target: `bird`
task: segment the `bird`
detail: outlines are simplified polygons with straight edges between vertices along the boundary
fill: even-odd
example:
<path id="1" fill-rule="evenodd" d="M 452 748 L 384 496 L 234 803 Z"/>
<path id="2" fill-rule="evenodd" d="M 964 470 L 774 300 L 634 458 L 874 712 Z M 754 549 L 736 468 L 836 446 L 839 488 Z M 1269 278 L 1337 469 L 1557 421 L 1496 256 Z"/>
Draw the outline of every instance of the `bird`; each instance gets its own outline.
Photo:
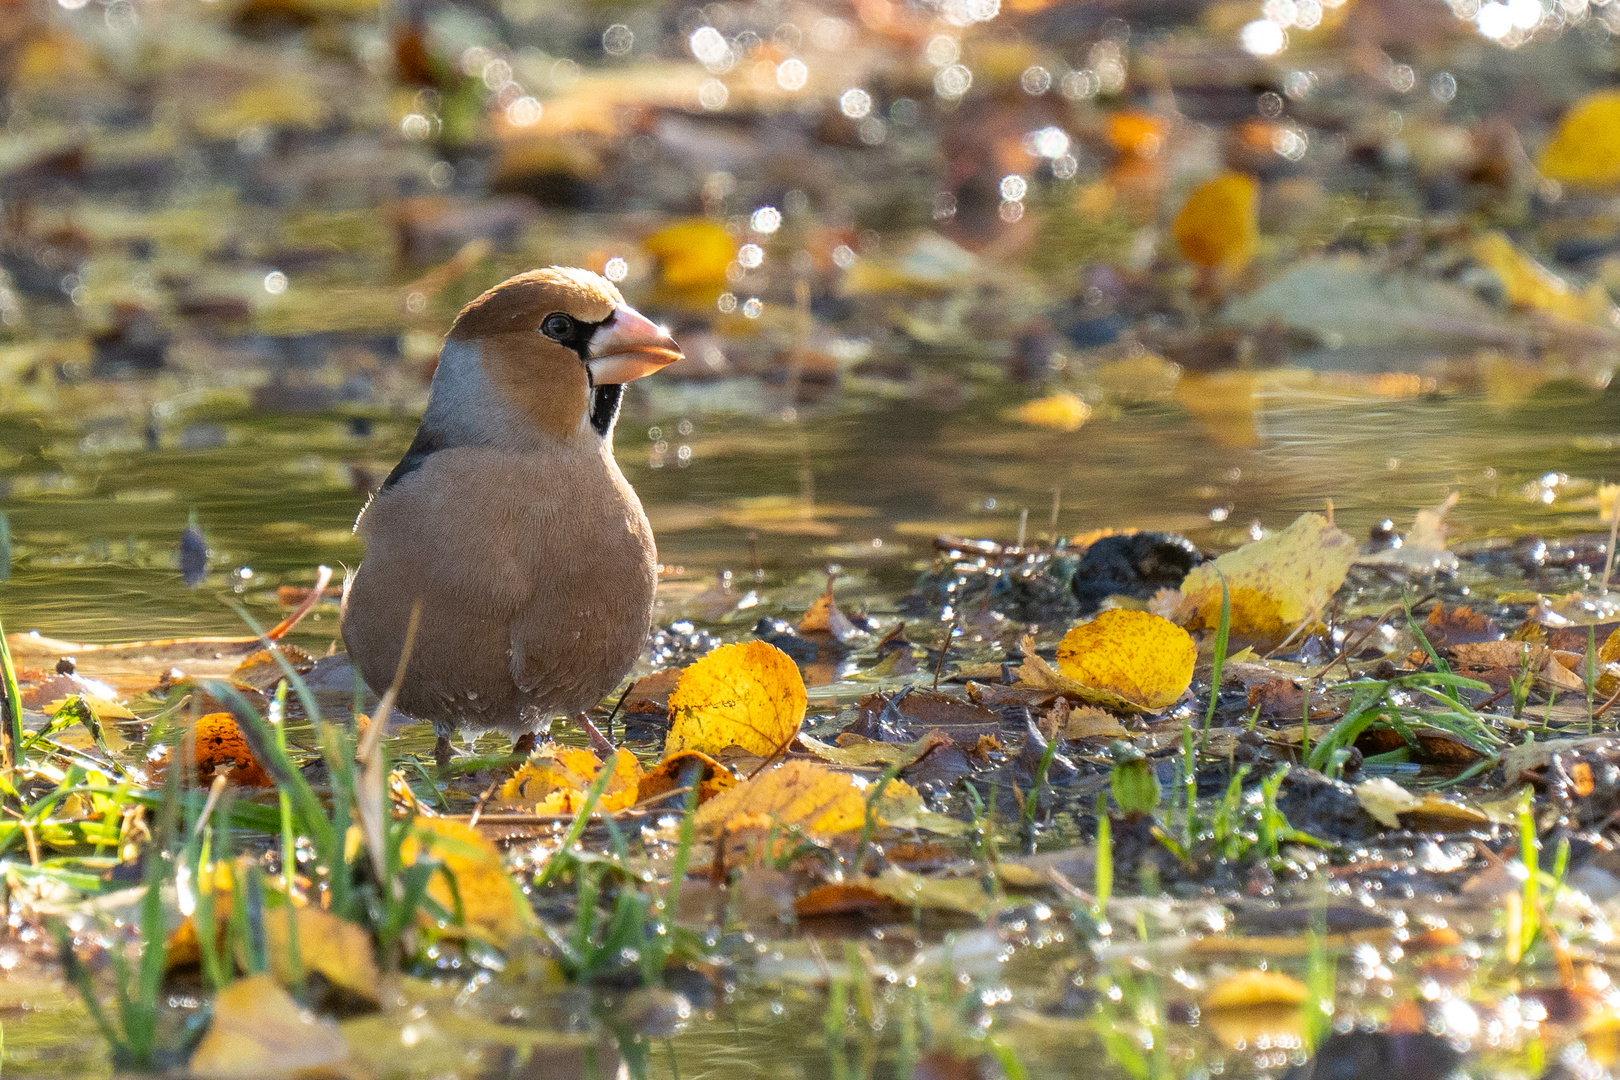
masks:
<path id="1" fill-rule="evenodd" d="M 354 530 L 366 547 L 361 561 L 344 583 L 340 630 L 351 662 L 372 691 L 381 695 L 393 682 L 405 654 L 394 709 L 434 727 L 436 760 L 442 776 L 453 759 L 452 734 L 499 730 L 514 736 L 513 753 L 527 756 L 558 714 L 582 714 L 618 685 L 644 649 L 651 624 L 657 565 L 653 534 L 640 501 L 613 458 L 613 434 L 625 384 L 683 358 L 671 334 L 627 304 L 616 285 L 590 270 L 554 266 L 518 274 L 485 292 L 462 308 L 443 341 L 421 424 L 403 456 L 359 514 Z"/>

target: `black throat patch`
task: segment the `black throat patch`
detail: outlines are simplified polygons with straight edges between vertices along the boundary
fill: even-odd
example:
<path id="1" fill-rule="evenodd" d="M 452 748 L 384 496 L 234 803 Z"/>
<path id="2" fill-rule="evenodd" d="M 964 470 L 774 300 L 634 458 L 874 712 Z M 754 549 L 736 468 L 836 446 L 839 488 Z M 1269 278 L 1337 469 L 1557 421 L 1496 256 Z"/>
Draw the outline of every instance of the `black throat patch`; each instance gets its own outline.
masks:
<path id="1" fill-rule="evenodd" d="M 605 438 L 617 415 L 621 404 L 624 388 L 623 384 L 611 384 L 600 386 L 593 386 L 591 396 L 590 423 L 593 429 L 601 436 Z"/>
<path id="2" fill-rule="evenodd" d="M 442 437 L 420 428 L 412 442 L 401 460 L 386 478 L 381 486 L 381 490 L 388 491 L 405 477 L 419 469 L 431 455 L 447 447 Z"/>

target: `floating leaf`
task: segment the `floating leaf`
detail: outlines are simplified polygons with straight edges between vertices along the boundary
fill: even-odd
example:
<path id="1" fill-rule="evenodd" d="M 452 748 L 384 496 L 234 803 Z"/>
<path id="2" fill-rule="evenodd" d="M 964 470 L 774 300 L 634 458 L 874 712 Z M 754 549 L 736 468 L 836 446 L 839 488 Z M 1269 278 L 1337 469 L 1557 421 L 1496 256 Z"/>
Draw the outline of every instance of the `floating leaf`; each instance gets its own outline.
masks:
<path id="1" fill-rule="evenodd" d="M 879 876 L 817 886 L 794 902 L 795 914 L 801 918 L 820 916 L 873 913 L 892 907 L 954 912 L 984 919 L 993 906 L 994 900 L 977 879 L 928 877 L 891 867 Z"/>
<path id="2" fill-rule="evenodd" d="M 1240 270 L 1252 260 L 1258 237 L 1258 187 L 1252 178 L 1242 173 L 1226 172 L 1207 182 L 1192 192 L 1174 222 L 1174 235 L 1184 255 L 1194 264 L 1211 269 Z"/>
<path id="3" fill-rule="evenodd" d="M 1188 632 L 1166 619 L 1146 612 L 1118 609 L 1103 612 L 1092 621 L 1072 628 L 1060 642 L 1057 652 L 1058 672 L 1083 686 L 1115 694 L 1141 709 L 1158 710 L 1176 702 L 1190 685 L 1197 649 Z"/>
<path id="4" fill-rule="evenodd" d="M 1305 513 L 1283 531 L 1246 545 L 1191 570 L 1181 587 L 1184 596 L 1177 613 L 1179 621 L 1190 630 L 1217 627 L 1221 605 L 1221 574 L 1225 577 L 1231 600 L 1231 633 L 1234 638 L 1267 643 L 1278 642 L 1303 621 L 1318 612 L 1341 586 L 1358 550 L 1353 539 L 1318 513 Z"/>
<path id="5" fill-rule="evenodd" d="M 762 816 L 782 829 L 798 827 L 810 834 L 829 835 L 860 830 L 865 822 L 868 782 L 851 774 L 804 760 L 792 760 L 766 771 L 719 794 L 697 810 L 695 824 L 700 829 L 730 828 L 734 820 L 747 816 Z M 902 781 L 890 781 L 877 809 L 905 809 L 907 803 L 918 798 L 915 791 Z"/>
<path id="6" fill-rule="evenodd" d="M 536 814 L 574 814 L 583 809 L 589 789 L 598 777 L 603 767 L 603 761 L 591 750 L 552 743 L 538 750 L 501 788 L 500 798 L 503 803 L 531 804 Z M 630 751 L 619 749 L 615 754 L 614 772 L 597 803 L 599 809 L 610 813 L 630 807 L 637 801 L 641 774 L 640 764 Z"/>
<path id="7" fill-rule="evenodd" d="M 1020 422 L 1063 432 L 1076 432 L 1091 415 L 1091 408 L 1080 398 L 1071 392 L 1060 391 L 1050 395 L 1030 401 L 1013 410 L 1011 415 Z"/>
<path id="8" fill-rule="evenodd" d="M 1432 794 L 1419 797 L 1389 778 L 1373 778 L 1356 785 L 1355 794 L 1362 808 L 1386 827 L 1399 828 L 1402 824 L 1400 815 L 1414 814 L 1462 827 L 1487 824 L 1492 820 L 1491 816 L 1481 810 L 1444 799 Z"/>
<path id="9" fill-rule="evenodd" d="M 304 1010 L 269 975 L 259 974 L 234 981 L 216 995 L 209 1028 L 189 1059 L 189 1075 L 207 1080 L 251 1080 L 287 1076 L 305 1070 L 329 1070 L 341 1065 L 350 1057 L 347 1043 L 335 1023 Z"/>
<path id="10" fill-rule="evenodd" d="M 686 669 L 670 698 L 671 727 L 665 746 L 666 758 L 689 748 L 712 754 L 735 745 L 761 757 L 780 753 L 791 743 L 802 725 L 808 700 L 803 679 L 791 658 L 773 645 L 756 640 L 718 648 Z"/>
<path id="11" fill-rule="evenodd" d="M 1604 90 L 1587 95 L 1566 112 L 1541 156 L 1540 169 L 1545 176 L 1561 183 L 1592 187 L 1606 187 L 1620 182 L 1620 90 Z"/>

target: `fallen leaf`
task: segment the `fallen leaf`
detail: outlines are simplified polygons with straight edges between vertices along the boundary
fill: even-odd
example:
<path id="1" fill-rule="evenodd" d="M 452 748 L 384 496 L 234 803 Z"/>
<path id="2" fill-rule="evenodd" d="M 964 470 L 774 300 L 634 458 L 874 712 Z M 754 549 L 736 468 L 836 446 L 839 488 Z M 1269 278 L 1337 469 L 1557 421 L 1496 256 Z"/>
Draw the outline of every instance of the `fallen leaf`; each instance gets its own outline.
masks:
<path id="1" fill-rule="evenodd" d="M 290 986 L 292 981 L 288 911 L 295 913 L 300 961 L 304 972 L 318 972 L 331 983 L 372 1003 L 379 1000 L 381 976 L 375 961 L 370 935 L 365 929 L 312 905 L 281 906 L 264 911 L 265 941 L 273 975 L 282 984 Z"/>
<path id="2" fill-rule="evenodd" d="M 1222 593 L 1220 577 L 1224 575 L 1231 602 L 1231 632 L 1234 637 L 1275 645 L 1298 625 L 1321 610 L 1342 584 L 1358 550 L 1353 539 L 1318 513 L 1305 513 L 1279 533 L 1248 544 L 1193 569 L 1180 587 L 1185 596 L 1177 613 L 1179 622 L 1190 630 L 1215 628 L 1219 622 Z"/>
<path id="3" fill-rule="evenodd" d="M 913 764 L 938 746 L 953 741 L 946 735 L 936 730 L 911 743 L 884 742 L 858 735 L 842 734 L 835 746 L 801 733 L 799 740 L 811 753 L 832 764 L 850 767 L 873 765 L 906 767 Z"/>
<path id="4" fill-rule="evenodd" d="M 1270 971 L 1249 970 L 1233 973 L 1223 978 L 1207 991 L 1201 1003 L 1204 1011 L 1250 1008 L 1269 1005 L 1300 1005 L 1309 999 L 1309 990 L 1302 982 L 1283 973 Z"/>
<path id="5" fill-rule="evenodd" d="M 260 649 L 243 659 L 232 674 L 232 679 L 261 691 L 270 691 L 285 677 L 285 673 L 274 655 L 267 649 Z M 303 676 L 315 667 L 315 659 L 306 652 L 290 644 L 281 643 L 277 647 L 282 656 L 296 672 Z"/>
<path id="6" fill-rule="evenodd" d="M 1091 409 L 1081 398 L 1071 392 L 1061 391 L 1025 403 L 1013 410 L 1010 415 L 1019 422 L 1063 432 L 1073 432 L 1079 430 L 1091 415 Z"/>
<path id="7" fill-rule="evenodd" d="M 765 771 L 717 795 L 698 809 L 693 822 L 701 831 L 727 827 L 741 815 L 761 815 L 780 828 L 799 827 L 809 834 L 825 836 L 862 829 L 870 783 L 853 775 L 805 760 L 791 760 Z M 913 788 L 897 779 L 887 786 L 877 808 L 881 822 L 883 810 L 903 809 L 907 801 L 918 799 Z"/>
<path id="8" fill-rule="evenodd" d="M 274 787 L 274 782 L 253 755 L 233 716 L 227 712 L 215 712 L 199 717 L 194 728 L 195 753 L 191 762 L 200 785 L 207 786 L 221 770 L 228 770 L 230 782 L 243 787 Z"/>
<path id="9" fill-rule="evenodd" d="M 1541 155 L 1540 168 L 1544 175 L 1561 183 L 1589 187 L 1606 187 L 1620 182 L 1620 90 L 1605 90 L 1586 95 L 1565 113 Z"/>
<path id="10" fill-rule="evenodd" d="M 994 900 L 977 879 L 928 877 L 897 868 L 890 868 L 878 876 L 816 886 L 794 902 L 795 914 L 801 918 L 830 915 L 875 913 L 892 906 L 908 911 L 918 909 L 954 912 L 983 919 L 993 907 Z"/>
<path id="11" fill-rule="evenodd" d="M 825 590 L 806 612 L 797 628 L 800 634 L 828 634 L 836 641 L 844 642 L 862 632 L 838 609 L 834 596 L 832 581 L 830 577 Z"/>
<path id="12" fill-rule="evenodd" d="M 644 249 L 658 261 L 660 282 L 668 289 L 679 292 L 695 293 L 711 290 L 717 294 L 726 286 L 726 268 L 736 256 L 737 243 L 718 222 L 700 218 L 671 223 L 643 240 Z"/>
<path id="13" fill-rule="evenodd" d="M 1581 292 L 1520 250 L 1501 232 L 1491 231 L 1476 239 L 1471 247 L 1474 258 L 1501 281 L 1504 298 L 1511 305 L 1579 323 L 1608 326 L 1611 307 L 1603 282 L 1596 282 Z"/>
<path id="14" fill-rule="evenodd" d="M 528 928 L 533 914 L 519 892 L 517 883 L 507 872 L 501 851 L 468 823 L 439 818 L 418 817 L 414 836 L 403 843 L 400 857 L 407 866 L 413 864 L 426 847 L 455 881 L 454 893 L 442 873 L 434 875 L 428 887 L 428 896 L 451 913 L 457 912 L 457 898 L 466 928 L 487 935 L 498 943 L 510 942 Z"/>
<path id="15" fill-rule="evenodd" d="M 1072 628 L 1057 646 L 1057 671 L 1085 687 L 1117 695 L 1140 709 L 1155 710 L 1167 707 L 1180 698 L 1190 684 L 1198 650 L 1187 632 L 1167 619 L 1146 612 L 1118 609 L 1101 612 L 1095 619 Z"/>
<path id="16" fill-rule="evenodd" d="M 635 802 L 641 803 L 682 786 L 682 775 L 694 762 L 701 766 L 698 788 L 698 801 L 700 805 L 738 782 L 734 774 L 724 765 L 709 756 L 696 751 L 683 751 L 667 757 L 640 776 Z M 676 804 L 665 803 L 666 809 Z"/>
<path id="17" fill-rule="evenodd" d="M 305 1070 L 332 1069 L 341 1065 L 350 1057 L 347 1043 L 335 1023 L 303 1009 L 269 975 L 259 974 L 236 980 L 215 995 L 209 1028 L 189 1059 L 189 1075 L 210 1080 L 255 1080 L 292 1075 Z"/>
<path id="18" fill-rule="evenodd" d="M 1419 797 L 1387 777 L 1368 779 L 1357 785 L 1354 790 L 1358 801 L 1364 810 L 1387 828 L 1400 828 L 1403 824 L 1400 815 L 1418 815 L 1460 827 L 1489 823 L 1493 819 L 1483 811 L 1430 794 Z"/>
<path id="19" fill-rule="evenodd" d="M 591 750 L 551 743 L 537 751 L 501 788 L 500 799 L 503 804 L 530 804 L 535 814 L 573 814 L 583 810 L 589 789 L 599 776 L 603 766 L 602 760 Z M 597 808 L 607 814 L 628 808 L 639 800 L 640 764 L 628 750 L 620 749 L 616 751 L 614 772 L 598 801 Z"/>
<path id="20" fill-rule="evenodd" d="M 664 747 L 666 758 L 689 748 L 712 754 L 734 745 L 764 757 L 782 752 L 800 731 L 807 706 L 807 695 L 802 676 L 791 658 L 773 645 L 757 640 L 719 647 L 686 669 L 670 698 L 671 728 Z"/>
<path id="21" fill-rule="evenodd" d="M 1252 260 L 1258 238 L 1258 187 L 1252 178 L 1242 173 L 1226 172 L 1212 179 L 1193 191 L 1176 217 L 1173 228 L 1176 240 L 1186 258 L 1198 266 L 1229 271 L 1240 270 Z"/>

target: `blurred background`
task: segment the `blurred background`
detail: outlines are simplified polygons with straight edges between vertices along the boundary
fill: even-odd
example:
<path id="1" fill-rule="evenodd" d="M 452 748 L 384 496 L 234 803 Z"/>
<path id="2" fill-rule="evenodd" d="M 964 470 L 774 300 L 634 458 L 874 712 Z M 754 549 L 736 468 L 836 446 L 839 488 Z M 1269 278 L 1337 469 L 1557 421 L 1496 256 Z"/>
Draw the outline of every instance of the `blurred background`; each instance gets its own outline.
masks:
<path id="1" fill-rule="evenodd" d="M 6 625 L 78 640 L 238 631 L 222 591 L 270 609 L 319 564 L 355 565 L 352 518 L 411 439 L 442 335 L 461 304 L 512 273 L 553 262 L 595 268 L 677 333 L 688 359 L 632 387 L 617 434 L 618 456 L 649 507 L 665 565 L 662 618 L 735 610 L 756 583 L 815 594 L 830 563 L 880 608 L 905 589 L 941 534 L 1034 541 L 1130 527 L 1176 530 L 1209 548 L 1238 543 L 1329 500 L 1360 535 L 1459 492 L 1453 536 L 1476 540 L 1596 530 L 1598 481 L 1620 474 L 1620 397 L 1607 387 L 1620 339 L 1613 303 L 1620 292 L 1620 3 L 1591 0 L 905 0 L 595 3 L 542 0 L 0 0 L 0 569 Z M 191 520 L 209 551 L 185 590 L 176 540 Z"/>

